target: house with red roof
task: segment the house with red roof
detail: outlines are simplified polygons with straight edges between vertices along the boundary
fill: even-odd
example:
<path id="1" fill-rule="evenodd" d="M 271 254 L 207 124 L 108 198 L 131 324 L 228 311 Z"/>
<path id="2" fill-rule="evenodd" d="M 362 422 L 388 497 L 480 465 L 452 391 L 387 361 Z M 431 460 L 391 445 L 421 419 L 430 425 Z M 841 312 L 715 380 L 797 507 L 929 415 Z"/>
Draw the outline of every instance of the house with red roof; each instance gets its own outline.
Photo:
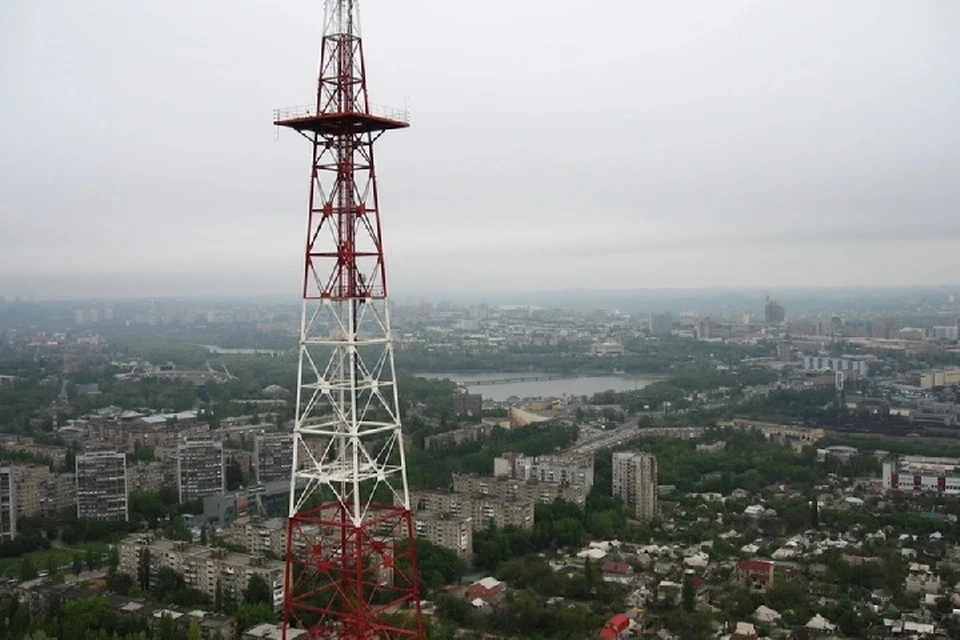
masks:
<path id="1" fill-rule="evenodd" d="M 772 586 L 775 578 L 776 565 L 772 562 L 763 560 L 753 559 L 746 559 L 738 562 L 737 569 L 737 578 L 739 583 L 755 591 L 763 591 Z"/>
<path id="2" fill-rule="evenodd" d="M 624 584 L 629 584 L 632 580 L 634 572 L 633 568 L 629 563 L 620 561 L 609 560 L 604 562 L 601 569 L 603 581 Z"/>
<path id="3" fill-rule="evenodd" d="M 609 619 L 599 633 L 598 636 L 601 640 L 617 640 L 625 636 L 631 625 L 631 621 L 627 615 L 623 614 L 616 614 Z"/>
<path id="4" fill-rule="evenodd" d="M 467 599 L 476 605 L 474 606 L 479 606 L 477 601 L 481 601 L 488 604 L 497 599 L 506 590 L 506 584 L 493 578 L 488 576 L 470 585 L 467 590 Z"/>

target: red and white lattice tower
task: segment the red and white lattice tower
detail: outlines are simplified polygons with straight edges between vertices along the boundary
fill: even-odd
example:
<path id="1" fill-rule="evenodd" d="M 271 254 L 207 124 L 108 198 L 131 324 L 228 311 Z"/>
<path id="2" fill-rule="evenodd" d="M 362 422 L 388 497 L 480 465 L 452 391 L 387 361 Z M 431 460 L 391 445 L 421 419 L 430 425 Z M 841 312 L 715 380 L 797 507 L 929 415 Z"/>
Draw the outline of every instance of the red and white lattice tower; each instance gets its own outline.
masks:
<path id="1" fill-rule="evenodd" d="M 287 538 L 283 614 L 284 638 L 292 637 L 295 629 L 306 629 L 310 638 L 423 638 L 414 545 L 389 317 L 379 203 L 374 166 L 373 144 L 384 131 L 409 126 L 406 113 L 371 108 L 368 98 L 356 0 L 327 0 L 316 104 L 276 111 L 274 123 L 297 131 L 312 143 L 311 182 L 303 279 L 297 405 Z"/>

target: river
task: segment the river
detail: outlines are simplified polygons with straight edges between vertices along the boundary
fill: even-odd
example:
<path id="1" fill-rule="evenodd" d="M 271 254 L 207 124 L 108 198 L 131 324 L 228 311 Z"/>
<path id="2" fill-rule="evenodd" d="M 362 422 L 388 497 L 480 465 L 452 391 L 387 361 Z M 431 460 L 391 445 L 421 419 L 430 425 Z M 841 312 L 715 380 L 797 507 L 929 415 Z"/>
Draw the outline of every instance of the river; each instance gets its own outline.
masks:
<path id="1" fill-rule="evenodd" d="M 204 347 L 210 354 L 227 355 L 252 354 L 257 355 L 267 355 L 276 356 L 283 352 L 279 350 L 266 349 L 246 348 L 226 348 L 215 345 L 197 345 Z"/>
<path id="2" fill-rule="evenodd" d="M 513 396 L 522 398 L 533 397 L 561 397 L 565 395 L 586 396 L 609 390 L 624 391 L 641 389 L 661 379 L 654 376 L 586 376 L 549 380 L 514 382 L 492 384 L 466 385 L 469 392 L 482 394 L 483 397 L 496 401 L 503 401 Z M 417 375 L 426 378 L 449 379 L 457 383 L 525 377 L 530 378 L 551 375 L 544 373 L 528 372 L 526 373 L 482 373 L 472 374 L 450 373 L 425 373 Z"/>

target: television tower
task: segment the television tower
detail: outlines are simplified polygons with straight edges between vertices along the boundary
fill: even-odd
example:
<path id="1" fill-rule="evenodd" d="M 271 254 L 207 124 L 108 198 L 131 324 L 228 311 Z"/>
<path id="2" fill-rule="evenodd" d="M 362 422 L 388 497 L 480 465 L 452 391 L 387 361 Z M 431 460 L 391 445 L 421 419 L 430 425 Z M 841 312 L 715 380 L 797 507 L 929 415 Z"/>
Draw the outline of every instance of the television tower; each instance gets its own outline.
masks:
<path id="1" fill-rule="evenodd" d="M 283 603 L 283 638 L 292 637 L 295 630 L 307 630 L 309 638 L 387 639 L 423 637 L 412 524 L 394 364 L 373 145 L 384 131 L 408 127 L 407 113 L 371 108 L 368 98 L 357 0 L 326 0 L 316 104 L 275 111 L 274 124 L 298 132 L 312 144 L 311 177 L 303 278 L 297 395 Z"/>

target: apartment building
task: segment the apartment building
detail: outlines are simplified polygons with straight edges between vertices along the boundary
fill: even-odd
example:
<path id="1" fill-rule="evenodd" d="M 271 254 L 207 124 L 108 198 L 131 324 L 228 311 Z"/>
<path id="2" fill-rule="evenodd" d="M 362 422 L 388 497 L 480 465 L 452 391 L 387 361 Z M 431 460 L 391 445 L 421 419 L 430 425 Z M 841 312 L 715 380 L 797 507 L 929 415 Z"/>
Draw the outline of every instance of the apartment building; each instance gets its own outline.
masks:
<path id="1" fill-rule="evenodd" d="M 803 360 L 805 371 L 821 371 L 828 370 L 838 372 L 842 372 L 846 374 L 855 373 L 859 380 L 869 376 L 870 366 L 871 359 L 858 357 L 840 357 L 838 358 L 821 355 L 815 356 L 805 356 Z"/>
<path id="2" fill-rule="evenodd" d="M 494 459 L 494 475 L 523 480 L 529 480 L 583 487 L 588 494 L 594 483 L 594 464 L 592 456 L 538 456 L 528 457 L 512 451 Z"/>
<path id="3" fill-rule="evenodd" d="M 118 448 L 132 453 L 137 446 L 174 447 L 183 439 L 209 437 L 209 424 L 198 419 L 196 410 L 177 413 L 151 415 L 147 416 L 133 412 L 128 412 L 109 418 L 101 418 L 90 420 L 87 424 L 88 439 L 92 442 Z"/>
<path id="4" fill-rule="evenodd" d="M 588 491 L 581 485 L 559 484 L 534 480 L 513 479 L 506 476 L 495 477 L 460 474 L 453 474 L 453 491 L 459 493 L 472 493 L 486 495 L 500 496 L 538 503 L 548 504 L 558 500 L 574 503 L 583 508 L 585 504 Z"/>
<path id="5" fill-rule="evenodd" d="M 621 497 L 633 511 L 637 519 L 644 521 L 654 519 L 659 515 L 658 492 L 658 473 L 657 460 L 652 454 L 646 453 L 619 452 L 613 454 L 612 484 L 614 497 Z"/>
<path id="6" fill-rule="evenodd" d="M 129 520 L 128 503 L 128 491 L 126 467 L 126 454 L 121 452 L 101 451 L 77 455 L 75 462 L 77 518 L 82 519 L 92 519 L 110 521 L 125 521 Z"/>
<path id="7" fill-rule="evenodd" d="M 415 534 L 418 538 L 422 538 L 438 546 L 454 551 L 459 558 L 469 563 L 472 559 L 473 549 L 473 531 L 472 518 L 468 516 L 461 516 L 450 513 L 435 513 L 427 511 L 420 511 L 412 514 Z"/>
<path id="8" fill-rule="evenodd" d="M 15 474 L 12 466 L 0 467 L 0 541 L 7 541 L 12 540 L 16 537 L 17 529 L 17 512 L 16 497 Z"/>
<path id="9" fill-rule="evenodd" d="M 177 486 L 175 477 L 176 465 L 173 460 L 162 460 L 164 461 L 138 462 L 128 465 L 127 470 L 128 491 L 133 492 L 159 492 L 162 488 Z"/>
<path id="10" fill-rule="evenodd" d="M 48 467 L 37 465 L 11 465 L 9 474 L 12 478 L 16 520 L 33 517 L 57 517 L 67 511 L 76 509 L 76 482 L 74 473 L 57 474 L 50 471 Z"/>
<path id="11" fill-rule="evenodd" d="M 263 519 L 246 517 L 239 517 L 230 523 L 225 532 L 225 539 L 230 543 L 243 548 L 249 553 L 257 555 L 273 555 L 277 557 L 285 557 L 285 551 L 287 527 L 284 519 L 278 518 Z"/>
<path id="12" fill-rule="evenodd" d="M 921 374 L 920 385 L 922 389 L 933 389 L 960 384 L 960 367 L 953 369 L 948 369 L 932 370 Z"/>
<path id="13" fill-rule="evenodd" d="M 160 568 L 168 568 L 184 578 L 186 585 L 214 598 L 219 584 L 224 594 L 229 594 L 239 600 L 251 577 L 258 574 L 272 589 L 275 609 L 282 605 L 284 562 L 249 554 L 233 553 L 222 549 L 157 538 L 150 534 L 141 534 L 130 535 L 119 544 L 119 562 L 118 571 L 129 576 L 136 582 L 140 577 L 139 569 L 146 553 L 151 583 Z"/>
<path id="14" fill-rule="evenodd" d="M 264 483 L 279 480 L 289 480 L 291 471 L 293 447 L 293 438 L 291 433 L 280 434 L 256 435 L 254 443 L 254 462 L 257 483 Z"/>
<path id="15" fill-rule="evenodd" d="M 179 443 L 177 449 L 177 484 L 180 503 L 185 502 L 206 496 L 219 494 L 225 492 L 225 460 L 222 442 L 211 440 L 187 440 Z"/>
<path id="16" fill-rule="evenodd" d="M 474 531 L 486 527 L 491 520 L 498 528 L 513 526 L 524 529 L 533 529 L 535 501 L 506 496 L 435 491 L 411 491 L 411 501 L 415 514 L 425 512 L 440 514 L 451 514 L 458 517 L 469 518 Z"/>

